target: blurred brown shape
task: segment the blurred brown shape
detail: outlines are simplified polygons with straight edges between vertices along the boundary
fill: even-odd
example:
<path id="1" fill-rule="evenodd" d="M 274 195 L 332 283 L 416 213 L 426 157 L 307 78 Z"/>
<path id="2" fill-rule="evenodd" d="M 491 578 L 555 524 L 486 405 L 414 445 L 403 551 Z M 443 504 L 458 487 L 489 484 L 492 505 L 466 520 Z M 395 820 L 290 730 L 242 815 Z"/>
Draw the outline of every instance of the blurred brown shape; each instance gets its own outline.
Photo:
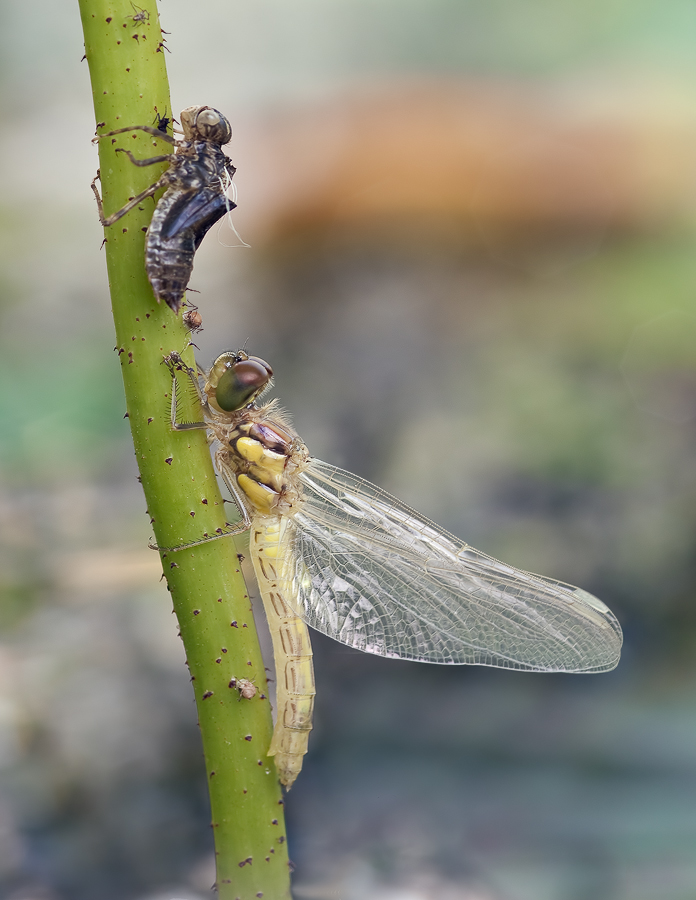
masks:
<path id="1" fill-rule="evenodd" d="M 692 206 L 696 153 L 696 117 L 690 107 L 668 93 L 647 97 L 638 91 L 556 88 L 470 81 L 462 83 L 409 84 L 337 99 L 320 106 L 270 117 L 247 137 L 251 143 L 241 147 L 239 167 L 247 179 L 244 204 L 255 205 L 256 219 L 249 222 L 258 237 L 276 238 L 297 230 L 401 220 L 451 220 L 474 240 L 490 231 L 517 234 L 527 230 L 574 229 L 600 225 L 613 229 L 646 228 L 689 215 Z"/>
<path id="2" fill-rule="evenodd" d="M 57 586 L 67 591 L 80 593 L 87 592 L 121 590 L 147 585 L 156 585 L 161 577 L 161 564 L 157 554 L 149 550 L 121 550 L 107 549 L 86 551 L 69 554 L 56 558 L 54 565 L 54 580 Z"/>

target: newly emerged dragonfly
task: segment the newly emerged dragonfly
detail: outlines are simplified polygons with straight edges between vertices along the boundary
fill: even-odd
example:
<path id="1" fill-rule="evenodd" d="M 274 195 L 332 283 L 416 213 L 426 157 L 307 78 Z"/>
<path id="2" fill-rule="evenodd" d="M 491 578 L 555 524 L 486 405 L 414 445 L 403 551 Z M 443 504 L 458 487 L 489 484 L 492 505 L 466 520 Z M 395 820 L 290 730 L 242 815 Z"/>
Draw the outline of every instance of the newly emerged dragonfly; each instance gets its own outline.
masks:
<path id="1" fill-rule="evenodd" d="M 222 146 L 230 142 L 232 132 L 229 121 L 218 111 L 208 106 L 194 106 L 183 110 L 180 116 L 184 140 L 178 140 L 163 131 L 161 118 L 157 127 L 138 125 L 122 128 L 99 135 L 99 139 L 136 130 L 143 131 L 176 146 L 174 153 L 137 160 L 126 148 L 117 148 L 116 152 L 125 152 L 133 164 L 141 167 L 168 161 L 171 167 L 157 181 L 109 217 L 104 216 L 102 201 L 96 185 L 100 173 L 91 184 L 97 201 L 100 222 L 106 227 L 112 225 L 137 205 L 163 187 L 167 188 L 155 209 L 146 237 L 145 261 L 148 278 L 158 302 L 163 299 L 178 314 L 193 268 L 194 255 L 207 232 L 228 211 L 237 205 L 226 197 L 226 191 L 236 170 L 230 159 L 222 152 Z"/>
<path id="2" fill-rule="evenodd" d="M 601 601 L 580 588 L 518 570 L 477 551 L 376 486 L 352 474 L 309 456 L 308 450 L 275 403 L 257 404 L 272 382 L 272 368 L 262 360 L 240 351 L 220 354 L 208 372 L 192 370 L 175 352 L 164 359 L 173 375 L 171 419 L 174 430 L 205 428 L 216 442 L 215 463 L 243 518 L 235 532 L 250 529 L 250 551 L 273 641 L 277 686 L 277 720 L 270 749 L 283 784 L 290 787 L 301 769 L 311 727 L 315 689 L 308 625 L 348 646 L 381 656 L 441 664 L 475 664 L 532 671 L 590 673 L 612 670 L 619 660 L 623 636 L 617 619 Z M 203 409 L 202 422 L 181 422 L 178 418 L 180 379 L 190 380 Z"/>

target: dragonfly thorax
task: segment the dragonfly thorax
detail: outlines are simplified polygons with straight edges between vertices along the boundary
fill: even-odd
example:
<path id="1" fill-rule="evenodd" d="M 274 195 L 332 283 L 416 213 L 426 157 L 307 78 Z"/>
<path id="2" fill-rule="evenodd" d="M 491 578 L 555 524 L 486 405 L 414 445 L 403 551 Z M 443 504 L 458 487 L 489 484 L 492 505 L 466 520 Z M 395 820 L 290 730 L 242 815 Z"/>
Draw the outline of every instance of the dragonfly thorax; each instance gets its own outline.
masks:
<path id="1" fill-rule="evenodd" d="M 306 466 L 309 456 L 306 446 L 282 420 L 282 414 L 271 404 L 259 408 L 253 404 L 243 409 L 229 413 L 224 420 L 222 416 L 207 420 L 208 427 L 220 445 L 216 453 L 216 462 L 233 494 L 235 486 L 241 491 L 246 506 L 252 514 L 291 514 L 301 502 L 302 491 L 297 476 Z"/>

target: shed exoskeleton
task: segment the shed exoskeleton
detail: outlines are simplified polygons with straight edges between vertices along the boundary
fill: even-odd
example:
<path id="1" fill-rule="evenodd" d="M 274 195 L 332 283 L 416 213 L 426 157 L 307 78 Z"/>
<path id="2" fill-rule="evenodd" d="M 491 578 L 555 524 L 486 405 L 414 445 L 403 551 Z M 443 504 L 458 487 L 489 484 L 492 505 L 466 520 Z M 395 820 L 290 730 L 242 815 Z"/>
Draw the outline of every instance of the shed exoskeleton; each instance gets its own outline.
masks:
<path id="1" fill-rule="evenodd" d="M 106 227 L 111 226 L 144 200 L 163 188 L 167 188 L 156 206 L 146 235 L 145 264 L 148 278 L 158 301 L 163 300 L 177 313 L 182 304 L 193 266 L 195 253 L 208 230 L 228 211 L 236 206 L 225 194 L 236 170 L 230 159 L 223 152 L 221 148 L 231 140 L 231 124 L 219 111 L 207 106 L 194 106 L 181 111 L 182 139 L 178 139 L 153 126 L 137 125 L 118 129 L 98 135 L 98 139 L 138 130 L 148 133 L 175 146 L 174 153 L 138 159 L 126 148 L 116 148 L 116 152 L 125 152 L 135 166 L 146 166 L 168 161 L 170 167 L 158 180 L 110 216 L 105 218 L 101 197 L 97 188 L 98 172 L 91 186 L 96 198 L 100 222 Z"/>

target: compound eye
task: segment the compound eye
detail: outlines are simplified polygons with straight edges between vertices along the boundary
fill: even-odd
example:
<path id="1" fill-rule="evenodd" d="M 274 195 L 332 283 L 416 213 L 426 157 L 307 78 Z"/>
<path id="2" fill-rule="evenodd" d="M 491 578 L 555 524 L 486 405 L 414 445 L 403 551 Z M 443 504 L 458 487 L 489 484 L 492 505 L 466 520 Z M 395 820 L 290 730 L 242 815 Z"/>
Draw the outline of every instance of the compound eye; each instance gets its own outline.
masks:
<path id="1" fill-rule="evenodd" d="M 262 359 L 254 356 L 251 356 L 247 358 L 265 368 L 268 374 L 269 379 L 273 377 L 273 371 L 270 365 Z"/>
<path id="2" fill-rule="evenodd" d="M 271 378 L 270 368 L 263 361 L 252 357 L 248 359 L 239 361 L 228 367 L 219 378 L 215 392 L 215 398 L 220 409 L 227 412 L 235 411 L 249 405 L 268 384 Z"/>
<path id="3" fill-rule="evenodd" d="M 220 124 L 221 116 L 217 111 L 211 108 L 201 110 L 195 122 L 199 127 L 201 126 L 214 127 Z"/>
<path id="4" fill-rule="evenodd" d="M 208 107 L 204 107 L 198 112 L 195 122 L 195 127 L 198 132 L 205 140 L 209 140 L 221 144 L 225 144 L 230 141 L 232 134 L 230 123 L 218 110 Z"/>

